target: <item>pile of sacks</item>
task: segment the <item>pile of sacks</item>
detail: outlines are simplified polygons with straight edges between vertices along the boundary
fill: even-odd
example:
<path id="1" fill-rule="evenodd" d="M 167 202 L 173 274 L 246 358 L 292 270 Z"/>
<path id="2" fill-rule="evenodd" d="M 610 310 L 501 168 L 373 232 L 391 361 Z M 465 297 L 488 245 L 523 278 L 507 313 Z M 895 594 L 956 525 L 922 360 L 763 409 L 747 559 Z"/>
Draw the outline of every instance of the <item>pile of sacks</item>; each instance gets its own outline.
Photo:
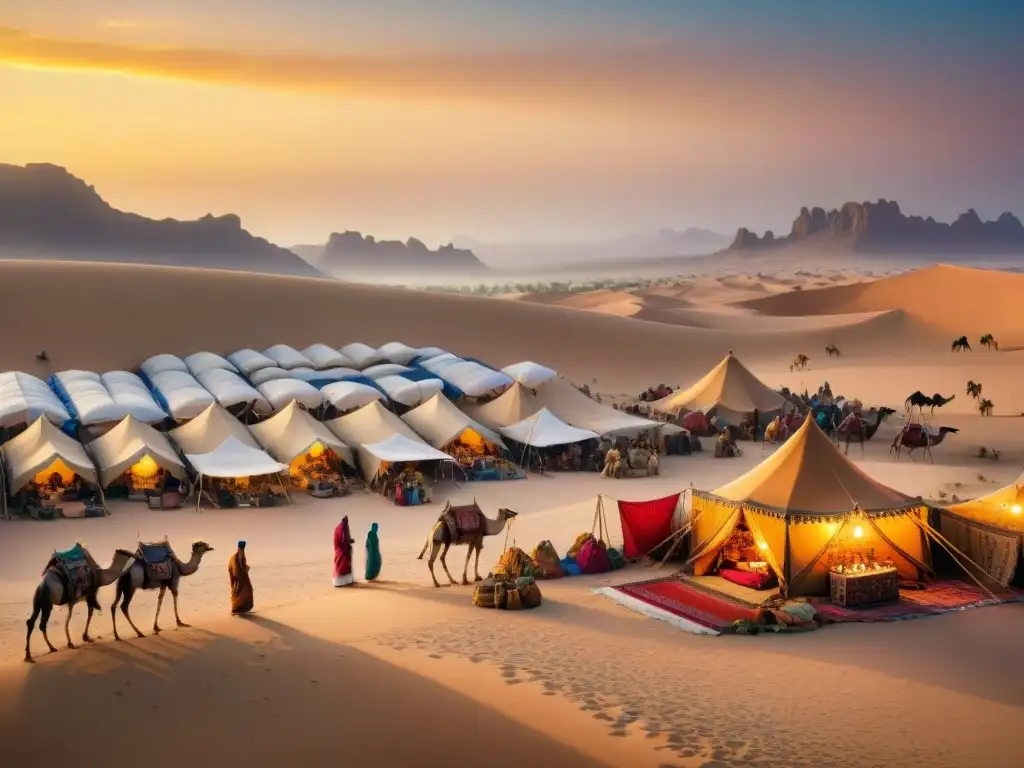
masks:
<path id="1" fill-rule="evenodd" d="M 602 540 L 589 533 L 579 535 L 564 557 L 560 557 L 550 541 L 541 541 L 534 550 L 531 559 L 536 566 L 539 578 L 549 579 L 582 574 L 597 574 L 619 569 L 627 563 L 620 550 L 610 547 Z"/>
<path id="2" fill-rule="evenodd" d="M 507 574 L 490 574 L 474 589 L 473 602 L 476 607 L 515 610 L 535 608 L 541 605 L 542 599 L 540 590 L 532 576 L 515 577 Z"/>

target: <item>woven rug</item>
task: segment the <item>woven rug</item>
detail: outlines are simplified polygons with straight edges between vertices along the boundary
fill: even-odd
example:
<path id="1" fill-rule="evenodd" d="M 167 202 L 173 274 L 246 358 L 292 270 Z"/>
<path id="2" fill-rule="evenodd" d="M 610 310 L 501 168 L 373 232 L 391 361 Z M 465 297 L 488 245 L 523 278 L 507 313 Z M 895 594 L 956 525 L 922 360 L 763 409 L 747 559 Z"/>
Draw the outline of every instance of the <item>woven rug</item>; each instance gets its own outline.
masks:
<path id="1" fill-rule="evenodd" d="M 1023 597 L 1018 593 L 994 599 L 979 587 L 958 581 L 940 581 L 927 585 L 921 590 L 900 590 L 901 599 L 897 602 L 870 606 L 848 608 L 831 603 L 827 598 L 819 597 L 809 599 L 823 617 L 834 622 L 872 622 L 904 620 L 1008 602 L 1020 601 Z"/>
<path id="2" fill-rule="evenodd" d="M 728 596 L 671 576 L 663 579 L 617 586 L 610 589 L 707 628 L 721 631 L 738 619 L 754 619 L 758 610 L 754 607 L 740 602 Z"/>

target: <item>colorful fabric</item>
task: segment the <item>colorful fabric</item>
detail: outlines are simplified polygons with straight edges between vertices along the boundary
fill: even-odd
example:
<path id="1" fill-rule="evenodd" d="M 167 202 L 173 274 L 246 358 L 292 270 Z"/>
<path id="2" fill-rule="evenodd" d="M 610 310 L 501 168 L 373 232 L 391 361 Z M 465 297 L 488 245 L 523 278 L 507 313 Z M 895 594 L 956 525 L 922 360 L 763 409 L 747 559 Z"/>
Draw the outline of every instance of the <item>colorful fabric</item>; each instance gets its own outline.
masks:
<path id="1" fill-rule="evenodd" d="M 651 581 L 614 587 L 617 591 L 705 627 L 722 631 L 737 621 L 744 619 L 755 621 L 759 610 L 742 604 L 723 594 L 700 588 L 691 582 L 680 580 L 675 576 Z"/>
<path id="2" fill-rule="evenodd" d="M 952 545 L 988 574 L 994 581 L 1002 586 L 1007 586 L 1013 577 L 1018 565 L 1018 535 L 1007 531 L 1002 531 L 943 511 L 940 518 L 940 528 L 943 535 Z"/>
<path id="3" fill-rule="evenodd" d="M 346 515 L 336 528 L 333 536 L 334 550 L 334 559 L 333 580 L 336 587 L 345 586 L 353 583 L 354 579 L 352 572 L 352 553 L 353 541 L 349 527 L 348 517 Z"/>
<path id="4" fill-rule="evenodd" d="M 592 537 L 584 543 L 579 552 L 576 559 L 582 573 L 587 574 L 598 574 L 607 572 L 611 570 L 611 566 L 607 552 L 607 546 L 599 540 Z"/>
<path id="5" fill-rule="evenodd" d="M 382 566 L 382 559 L 380 551 L 378 535 L 378 525 L 375 521 L 371 526 L 366 539 L 366 554 L 365 577 L 367 581 L 373 581 L 379 576 Z"/>
<path id="6" fill-rule="evenodd" d="M 254 608 L 254 596 L 244 547 L 239 547 L 228 561 L 228 569 L 230 589 L 231 614 L 237 614 L 247 613 Z"/>
<path id="7" fill-rule="evenodd" d="M 647 554 L 671 535 L 671 524 L 680 497 L 679 493 L 651 501 L 617 501 L 624 541 L 624 554 L 627 559 L 637 559 Z"/>

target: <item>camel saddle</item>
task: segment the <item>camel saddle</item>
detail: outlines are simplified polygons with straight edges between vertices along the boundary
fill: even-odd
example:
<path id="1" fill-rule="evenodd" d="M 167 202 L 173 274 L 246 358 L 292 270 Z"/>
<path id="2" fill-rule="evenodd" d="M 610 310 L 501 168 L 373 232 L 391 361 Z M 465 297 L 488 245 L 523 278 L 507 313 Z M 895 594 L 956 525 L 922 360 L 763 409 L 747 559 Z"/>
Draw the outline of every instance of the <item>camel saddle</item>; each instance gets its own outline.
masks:
<path id="1" fill-rule="evenodd" d="M 172 566 L 175 556 L 168 541 L 148 543 L 139 542 L 136 558 L 144 565 L 145 584 L 153 584 L 169 580 L 173 572 Z"/>
<path id="2" fill-rule="evenodd" d="M 483 533 L 485 529 L 485 516 L 475 502 L 469 505 L 457 506 L 446 505 L 439 518 L 448 528 L 452 540 L 455 541 L 464 536 L 475 536 Z"/>
<path id="3" fill-rule="evenodd" d="M 908 438 L 915 439 L 923 439 L 926 433 L 923 425 L 916 423 L 908 423 L 904 428 L 902 434 L 904 439 Z"/>
<path id="4" fill-rule="evenodd" d="M 55 551 L 46 568 L 54 568 L 60 576 L 69 595 L 75 601 L 82 599 L 87 593 L 93 584 L 94 576 L 87 551 L 81 545 L 76 543 L 72 548 L 64 551 Z"/>

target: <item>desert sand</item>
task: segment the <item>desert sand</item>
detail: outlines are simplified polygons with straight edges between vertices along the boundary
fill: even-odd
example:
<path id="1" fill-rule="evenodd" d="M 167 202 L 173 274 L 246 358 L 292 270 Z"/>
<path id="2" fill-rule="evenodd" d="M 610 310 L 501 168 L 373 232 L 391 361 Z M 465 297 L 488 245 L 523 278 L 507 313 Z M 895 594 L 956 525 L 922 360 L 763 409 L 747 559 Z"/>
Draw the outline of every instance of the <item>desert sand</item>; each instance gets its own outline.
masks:
<path id="1" fill-rule="evenodd" d="M 541 584 L 546 602 L 537 612 L 481 611 L 470 604 L 470 587 L 434 589 L 418 553 L 438 507 L 394 508 L 371 494 L 327 501 L 304 499 L 287 509 L 153 512 L 122 502 L 104 519 L 0 523 L 0 764 L 72 762 L 85 766 L 139 758 L 150 765 L 212 764 L 231 757 L 262 766 L 297 761 L 312 765 L 751 766 L 998 766 L 1016 763 L 1024 694 L 1017 672 L 1024 662 L 1020 633 L 1024 604 L 1006 605 L 893 624 L 834 626 L 803 635 L 707 638 L 634 614 L 590 592 L 594 587 L 644 578 L 644 568 Z M 912 390 L 958 395 L 934 420 L 962 431 L 934 451 L 935 463 L 893 461 L 886 452 L 900 422 L 886 423 L 863 454 L 853 445 L 851 455 L 869 474 L 906 493 L 932 498 L 976 496 L 1011 482 L 1024 462 L 1018 331 L 1006 306 L 1023 277 L 943 267 L 870 282 L 853 271 L 837 280 L 818 273 L 699 278 L 624 296 L 487 299 L 291 278 L 117 265 L 19 263 L 0 263 L 5 295 L 0 370 L 131 369 L 150 354 L 326 342 L 433 344 L 501 366 L 527 359 L 550 366 L 612 398 L 655 384 L 690 385 L 731 349 L 769 385 L 814 390 L 826 378 L 836 391 L 897 409 Z M 95 644 L 46 656 L 36 634 L 34 666 L 21 661 L 31 593 L 51 550 L 81 540 L 103 561 L 117 548 L 167 535 L 180 552 L 195 538 L 215 547 L 197 574 L 183 581 L 181 610 L 191 628 L 175 630 L 168 600 L 159 637 L 149 635 L 156 596 L 138 595 L 131 611 L 147 638 L 113 642 L 108 611 L 94 619 Z M 588 475 L 532 477 L 524 481 L 439 488 L 437 502 L 477 500 L 492 516 L 499 505 L 519 511 L 508 538 L 527 550 L 544 537 L 563 551 L 579 532 L 591 529 L 596 494 L 648 500 L 694 486 L 711 490 L 753 467 L 773 449 L 756 446 L 730 462 L 703 456 L 665 458 L 661 477 L 610 481 Z M 347 514 L 357 539 L 355 575 L 362 574 L 362 540 L 371 521 L 380 524 L 384 567 L 380 582 L 339 590 L 330 586 L 331 530 Z M 228 617 L 225 563 L 238 538 L 247 540 L 257 605 L 252 618 Z M 996 415 L 983 419 L 963 392 L 967 379 L 982 381 Z M 480 570 L 492 568 L 504 541 L 487 542 Z M 952 337 L 968 334 L 975 352 L 950 353 Z M 62 647 L 63 612 L 52 617 L 49 637 Z M 974 342 L 990 331 L 1004 351 L 987 351 Z M 801 352 L 812 358 L 808 370 L 791 372 L 788 364 Z M 999 462 L 975 457 L 980 445 L 1002 450 Z M 86 617 L 79 607 L 71 629 L 77 643 Z M 454 549 L 448 563 L 457 576 L 465 551 Z M 608 506 L 613 543 L 621 536 L 612 504 Z M 826 344 L 839 345 L 842 357 L 825 358 Z M 50 364 L 34 360 L 46 348 Z"/>

